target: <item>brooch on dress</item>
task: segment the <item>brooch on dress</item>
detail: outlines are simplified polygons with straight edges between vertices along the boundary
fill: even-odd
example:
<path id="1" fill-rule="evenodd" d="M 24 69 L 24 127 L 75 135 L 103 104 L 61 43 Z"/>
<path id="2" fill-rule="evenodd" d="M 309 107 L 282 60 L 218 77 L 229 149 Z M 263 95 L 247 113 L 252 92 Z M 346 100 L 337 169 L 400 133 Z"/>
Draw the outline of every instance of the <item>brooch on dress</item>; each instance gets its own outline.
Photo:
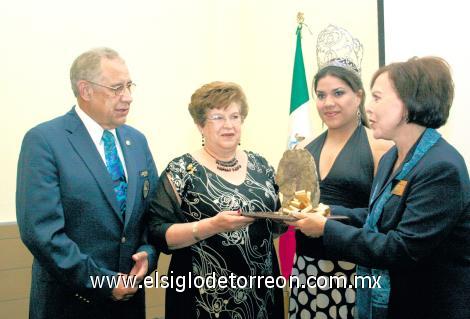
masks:
<path id="1" fill-rule="evenodd" d="M 186 170 L 188 173 L 194 176 L 194 174 L 197 170 L 191 162 L 187 167 Z"/>

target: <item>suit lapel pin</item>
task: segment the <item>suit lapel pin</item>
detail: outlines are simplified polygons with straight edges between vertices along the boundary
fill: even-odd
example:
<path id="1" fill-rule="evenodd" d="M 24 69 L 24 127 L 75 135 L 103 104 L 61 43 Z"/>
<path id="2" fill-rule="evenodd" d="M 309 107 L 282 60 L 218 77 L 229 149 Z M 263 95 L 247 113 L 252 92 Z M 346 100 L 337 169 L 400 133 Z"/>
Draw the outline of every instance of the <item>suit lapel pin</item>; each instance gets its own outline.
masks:
<path id="1" fill-rule="evenodd" d="M 131 141 L 130 140 L 126 140 L 125 143 L 128 147 L 129 146 L 131 145 Z"/>
<path id="2" fill-rule="evenodd" d="M 147 178 L 144 182 L 143 189 L 143 195 L 144 199 L 146 199 L 148 195 L 150 188 L 149 182 Z"/>
<path id="3" fill-rule="evenodd" d="M 408 182 L 405 180 L 400 180 L 395 186 L 392 191 L 391 193 L 394 195 L 401 196 L 403 196 L 406 186 Z"/>

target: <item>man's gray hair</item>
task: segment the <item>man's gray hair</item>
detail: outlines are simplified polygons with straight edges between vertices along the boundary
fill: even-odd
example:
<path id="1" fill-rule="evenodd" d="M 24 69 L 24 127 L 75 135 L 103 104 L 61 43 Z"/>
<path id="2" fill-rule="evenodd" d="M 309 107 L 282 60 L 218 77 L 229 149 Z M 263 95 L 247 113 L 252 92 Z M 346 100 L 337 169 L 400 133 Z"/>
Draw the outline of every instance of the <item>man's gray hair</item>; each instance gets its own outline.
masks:
<path id="1" fill-rule="evenodd" d="M 79 96 L 79 90 L 77 86 L 77 82 L 81 80 L 97 81 L 99 76 L 101 75 L 101 58 L 112 59 L 118 59 L 123 60 L 115 50 L 105 47 L 100 48 L 95 48 L 90 50 L 83 53 L 75 59 L 70 69 L 70 79 L 73 92 L 76 98 Z"/>

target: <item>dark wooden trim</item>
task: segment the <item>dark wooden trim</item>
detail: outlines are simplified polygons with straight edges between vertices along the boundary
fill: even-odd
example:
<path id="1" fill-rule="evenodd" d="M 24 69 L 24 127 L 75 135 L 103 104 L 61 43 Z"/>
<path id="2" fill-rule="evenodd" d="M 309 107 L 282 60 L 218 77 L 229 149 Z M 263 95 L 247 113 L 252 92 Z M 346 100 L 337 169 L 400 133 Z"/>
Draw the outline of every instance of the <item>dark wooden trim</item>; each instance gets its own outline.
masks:
<path id="1" fill-rule="evenodd" d="M 381 67 L 385 65 L 385 48 L 384 27 L 384 1 L 382 0 L 377 0 L 377 4 L 378 24 L 378 40 L 379 62 L 379 66 Z"/>
<path id="2" fill-rule="evenodd" d="M 18 227 L 16 222 L 1 222 L 0 225 L 0 240 L 3 239 L 13 239 L 18 238 L 20 237 Z"/>

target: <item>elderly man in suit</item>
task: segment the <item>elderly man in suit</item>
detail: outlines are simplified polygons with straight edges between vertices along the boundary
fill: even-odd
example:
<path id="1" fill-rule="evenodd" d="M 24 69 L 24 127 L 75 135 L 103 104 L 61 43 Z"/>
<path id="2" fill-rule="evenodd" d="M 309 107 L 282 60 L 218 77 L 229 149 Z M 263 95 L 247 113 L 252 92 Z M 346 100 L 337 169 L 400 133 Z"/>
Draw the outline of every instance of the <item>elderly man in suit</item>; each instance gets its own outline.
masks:
<path id="1" fill-rule="evenodd" d="M 30 318 L 145 318 L 145 298 L 143 289 L 139 289 L 138 283 L 156 265 L 157 257 L 156 251 L 146 241 L 145 212 L 148 202 L 155 190 L 157 175 L 155 164 L 145 138 L 140 132 L 124 124 L 132 101 L 131 91 L 134 86 L 124 60 L 113 49 L 99 48 L 82 53 L 74 62 L 70 71 L 71 85 L 78 104 L 64 115 L 39 125 L 28 131 L 23 140 L 18 166 L 17 187 L 17 218 L 22 240 L 34 255 L 30 301 Z M 128 285 L 123 281 L 129 278 L 136 278 L 134 285 Z"/>

